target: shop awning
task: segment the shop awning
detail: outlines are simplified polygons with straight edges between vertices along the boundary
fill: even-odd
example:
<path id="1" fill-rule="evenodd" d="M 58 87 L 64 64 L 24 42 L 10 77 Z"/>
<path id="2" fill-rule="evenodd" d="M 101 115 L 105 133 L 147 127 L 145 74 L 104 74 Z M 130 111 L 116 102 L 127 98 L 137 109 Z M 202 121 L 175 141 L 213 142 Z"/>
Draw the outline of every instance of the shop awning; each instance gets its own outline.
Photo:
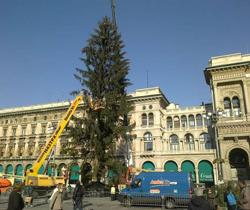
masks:
<path id="1" fill-rule="evenodd" d="M 212 164 L 207 161 L 201 161 L 199 164 L 198 168 L 199 172 L 199 181 L 202 182 L 213 182 L 214 180 L 213 173 L 213 169 Z"/>
<path id="2" fill-rule="evenodd" d="M 6 169 L 6 174 L 13 174 L 13 166 L 12 165 L 8 165 Z"/>
<path id="3" fill-rule="evenodd" d="M 18 165 L 16 168 L 16 175 L 21 176 L 23 176 L 23 166 L 22 165 Z"/>
<path id="4" fill-rule="evenodd" d="M 146 170 L 155 170 L 155 167 L 153 163 L 148 161 L 149 162 L 146 162 L 144 163 L 142 168 Z"/>
<path id="5" fill-rule="evenodd" d="M 178 171 L 178 167 L 176 163 L 174 161 L 171 161 L 167 162 L 164 166 L 164 170 L 168 172 L 177 172 Z"/>
<path id="6" fill-rule="evenodd" d="M 183 172 L 187 172 L 191 174 L 192 179 L 195 183 L 196 179 L 195 172 L 194 164 L 190 161 L 184 161 L 182 164 L 181 169 Z"/>
<path id="7" fill-rule="evenodd" d="M 70 180 L 79 180 L 80 171 L 80 167 L 77 165 L 73 165 L 71 166 L 70 175 Z"/>

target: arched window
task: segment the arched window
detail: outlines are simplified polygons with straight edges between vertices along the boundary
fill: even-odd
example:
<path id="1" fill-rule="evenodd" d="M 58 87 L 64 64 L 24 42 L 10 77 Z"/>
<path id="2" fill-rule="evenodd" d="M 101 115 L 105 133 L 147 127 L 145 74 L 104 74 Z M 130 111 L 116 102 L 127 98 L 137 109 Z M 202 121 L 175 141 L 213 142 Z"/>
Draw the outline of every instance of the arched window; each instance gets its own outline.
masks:
<path id="1" fill-rule="evenodd" d="M 152 151 L 153 149 L 153 141 L 152 134 L 149 132 L 148 132 L 144 134 L 144 151 Z"/>
<path id="2" fill-rule="evenodd" d="M 173 124 L 172 117 L 167 117 L 167 127 L 168 129 L 172 129 L 173 128 Z"/>
<path id="3" fill-rule="evenodd" d="M 19 176 L 23 176 L 23 171 L 24 173 L 23 168 L 24 167 L 20 164 L 19 163 L 16 167 L 15 171 L 15 175 Z M 22 181 L 22 179 L 18 177 L 15 179 L 16 182 L 21 183 Z"/>
<path id="4" fill-rule="evenodd" d="M 27 170 L 32 168 L 32 164 L 28 164 L 27 166 L 26 164 L 25 170 L 25 174 Z"/>
<path id="5" fill-rule="evenodd" d="M 147 126 L 147 116 L 144 112 L 141 116 L 142 122 L 142 126 Z"/>
<path id="6" fill-rule="evenodd" d="M 203 126 L 203 122 L 202 115 L 201 114 L 197 114 L 196 117 L 197 128 L 198 127 L 202 127 Z"/>
<path id="7" fill-rule="evenodd" d="M 225 115 L 226 117 L 230 117 L 231 115 L 231 102 L 230 98 L 226 97 L 225 99 L 224 97 L 224 109 Z"/>
<path id="8" fill-rule="evenodd" d="M 74 163 L 75 164 L 72 164 L 70 168 L 69 183 L 71 184 L 75 184 L 79 179 L 80 173 L 80 169 L 79 165 Z"/>
<path id="9" fill-rule="evenodd" d="M 182 115 L 181 118 L 181 126 L 184 128 L 188 127 L 187 126 L 187 117 L 184 115 Z"/>
<path id="10" fill-rule="evenodd" d="M 179 139 L 177 135 L 175 134 L 174 134 L 170 136 L 170 150 L 173 151 L 179 151 Z"/>
<path id="11" fill-rule="evenodd" d="M 145 163 L 144 161 L 142 168 L 146 170 L 155 170 L 155 165 L 150 161 L 146 161 Z"/>
<path id="12" fill-rule="evenodd" d="M 209 187 L 210 186 L 214 185 L 214 179 L 213 168 L 212 164 L 208 161 L 207 160 L 203 160 L 199 162 L 198 167 L 199 182 L 202 183 L 207 183 Z"/>
<path id="13" fill-rule="evenodd" d="M 196 178 L 195 167 L 192 161 L 187 160 L 183 162 L 181 166 L 181 170 L 184 172 L 187 172 L 191 174 L 191 177 L 194 182 L 196 182 Z"/>
<path id="14" fill-rule="evenodd" d="M 164 171 L 169 172 L 177 172 L 178 170 L 178 164 L 177 166 L 176 162 L 172 161 L 169 161 L 165 163 L 164 167 Z"/>
<path id="15" fill-rule="evenodd" d="M 178 128 L 176 129 L 180 128 L 180 120 L 178 116 L 174 116 L 174 128 Z"/>
<path id="16" fill-rule="evenodd" d="M 208 134 L 209 133 L 203 133 L 201 134 L 200 135 L 200 146 L 202 150 L 211 149 L 212 147 L 210 137 Z"/>
<path id="17" fill-rule="evenodd" d="M 13 174 L 13 167 L 10 163 L 8 166 L 7 164 L 6 170 L 6 174 Z"/>
<path id="18" fill-rule="evenodd" d="M 154 124 L 154 114 L 152 113 L 150 113 L 148 114 L 149 126 L 153 126 Z"/>
<path id="19" fill-rule="evenodd" d="M 185 142 L 188 150 L 191 151 L 195 150 L 194 138 L 192 134 L 189 133 L 185 135 Z"/>
<path id="20" fill-rule="evenodd" d="M 190 115 L 188 116 L 189 124 L 190 129 L 191 128 L 195 127 L 195 122 L 194 115 Z"/>
<path id="21" fill-rule="evenodd" d="M 240 116 L 240 101 L 238 97 L 236 96 L 235 95 L 232 99 L 233 111 L 233 115 L 237 117 Z"/>

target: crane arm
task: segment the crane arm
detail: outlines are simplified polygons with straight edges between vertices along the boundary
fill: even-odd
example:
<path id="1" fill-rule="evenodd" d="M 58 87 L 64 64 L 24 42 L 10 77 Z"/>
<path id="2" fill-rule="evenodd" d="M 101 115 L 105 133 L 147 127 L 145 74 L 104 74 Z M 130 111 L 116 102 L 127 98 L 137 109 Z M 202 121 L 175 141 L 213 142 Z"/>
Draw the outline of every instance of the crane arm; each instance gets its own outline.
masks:
<path id="1" fill-rule="evenodd" d="M 38 172 L 41 166 L 42 166 L 46 159 L 50 154 L 52 149 L 56 144 L 58 140 L 64 129 L 68 123 L 70 119 L 76 110 L 78 106 L 83 99 L 83 97 L 82 95 L 78 95 L 72 103 L 64 117 L 52 135 L 52 137 L 47 142 L 45 146 L 42 150 L 40 154 L 37 159 L 33 165 L 33 167 L 27 172 L 28 174 L 26 175 L 31 175 L 35 176 L 38 175 Z"/>

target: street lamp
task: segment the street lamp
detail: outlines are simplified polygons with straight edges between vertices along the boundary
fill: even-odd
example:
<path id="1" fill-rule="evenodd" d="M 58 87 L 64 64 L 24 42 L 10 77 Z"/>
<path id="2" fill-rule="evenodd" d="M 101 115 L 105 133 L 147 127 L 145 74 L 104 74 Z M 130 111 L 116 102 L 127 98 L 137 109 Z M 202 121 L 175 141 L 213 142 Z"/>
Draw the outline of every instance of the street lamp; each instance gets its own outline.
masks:
<path id="1" fill-rule="evenodd" d="M 218 140 L 218 136 L 217 123 L 219 120 L 223 115 L 223 110 L 220 109 L 215 112 L 208 112 L 202 116 L 204 117 L 209 120 L 210 120 L 211 124 L 211 127 L 214 132 L 214 137 L 216 153 L 216 158 L 213 163 L 215 163 L 217 164 L 218 178 L 219 181 L 223 181 L 223 170 L 222 163 L 223 161 L 221 157 L 221 150 L 220 145 Z"/>

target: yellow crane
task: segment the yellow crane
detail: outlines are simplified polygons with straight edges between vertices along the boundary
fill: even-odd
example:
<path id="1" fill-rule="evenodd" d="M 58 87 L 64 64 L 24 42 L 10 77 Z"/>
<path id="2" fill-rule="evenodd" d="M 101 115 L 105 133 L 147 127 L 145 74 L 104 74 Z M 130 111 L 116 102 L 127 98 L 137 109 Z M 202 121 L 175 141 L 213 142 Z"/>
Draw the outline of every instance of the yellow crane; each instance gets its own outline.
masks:
<path id="1" fill-rule="evenodd" d="M 75 112 L 80 103 L 84 100 L 85 95 L 78 95 L 72 103 L 65 115 L 61 121 L 58 125 L 56 129 L 53 133 L 50 139 L 49 139 L 34 163 L 33 164 L 32 168 L 31 168 L 26 171 L 25 178 L 25 185 L 27 186 L 38 187 L 53 187 L 60 183 L 64 184 L 64 177 L 60 176 L 50 176 L 37 174 L 40 168 L 44 163 L 51 153 L 53 148 L 56 144 L 60 136 L 67 125 L 72 116 Z M 94 102 L 90 96 L 85 96 L 88 97 L 89 102 L 91 110 L 97 111 L 102 108 L 104 107 L 99 104 L 101 103 Z"/>

